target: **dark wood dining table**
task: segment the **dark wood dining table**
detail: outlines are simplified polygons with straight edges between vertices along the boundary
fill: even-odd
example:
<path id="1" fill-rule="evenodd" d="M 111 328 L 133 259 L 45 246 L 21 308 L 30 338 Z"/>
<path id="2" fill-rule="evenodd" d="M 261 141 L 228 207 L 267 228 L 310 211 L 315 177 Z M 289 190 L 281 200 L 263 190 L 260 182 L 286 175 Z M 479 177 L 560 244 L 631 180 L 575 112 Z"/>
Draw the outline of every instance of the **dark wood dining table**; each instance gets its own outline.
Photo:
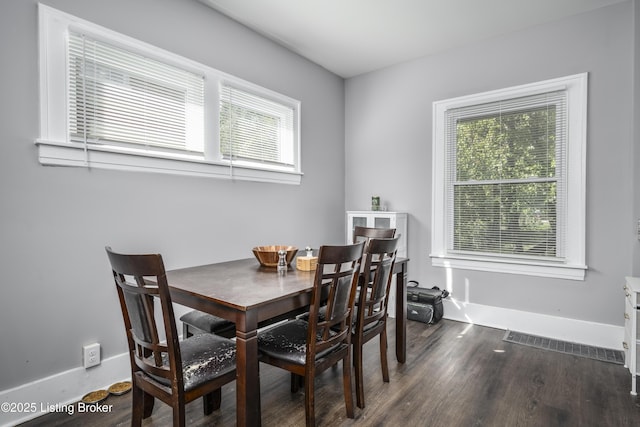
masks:
<path id="1" fill-rule="evenodd" d="M 278 275 L 275 268 L 261 267 L 254 258 L 204 265 L 167 271 L 167 276 L 172 298 L 175 303 L 216 315 L 236 323 L 237 368 L 236 391 L 237 426 L 261 426 L 259 363 L 257 339 L 258 329 L 262 325 L 290 317 L 297 311 L 302 311 L 309 305 L 315 272 L 298 270 L 291 266 L 285 276 Z M 394 269 L 396 280 L 396 357 L 401 364 L 406 361 L 406 290 L 407 258 L 397 258 Z"/>

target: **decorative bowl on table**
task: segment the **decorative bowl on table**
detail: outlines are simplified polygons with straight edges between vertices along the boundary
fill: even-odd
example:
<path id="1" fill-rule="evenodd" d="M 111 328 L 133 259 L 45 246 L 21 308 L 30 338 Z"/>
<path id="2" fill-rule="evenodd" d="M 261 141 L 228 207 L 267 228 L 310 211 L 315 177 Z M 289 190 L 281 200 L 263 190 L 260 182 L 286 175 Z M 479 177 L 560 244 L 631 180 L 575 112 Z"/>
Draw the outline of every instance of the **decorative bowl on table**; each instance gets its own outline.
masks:
<path id="1" fill-rule="evenodd" d="M 257 246 L 252 249 L 256 258 L 262 266 L 269 267 L 277 267 L 279 258 L 278 252 L 281 250 L 286 250 L 286 262 L 288 266 L 291 263 L 295 257 L 298 251 L 297 247 L 282 245 L 272 245 L 268 246 Z"/>

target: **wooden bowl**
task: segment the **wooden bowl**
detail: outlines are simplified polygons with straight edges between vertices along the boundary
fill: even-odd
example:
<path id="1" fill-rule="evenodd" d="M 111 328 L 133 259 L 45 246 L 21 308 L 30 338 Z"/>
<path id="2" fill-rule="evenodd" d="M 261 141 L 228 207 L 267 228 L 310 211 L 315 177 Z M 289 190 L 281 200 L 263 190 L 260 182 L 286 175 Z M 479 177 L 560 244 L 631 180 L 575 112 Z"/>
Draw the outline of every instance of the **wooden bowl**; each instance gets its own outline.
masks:
<path id="1" fill-rule="evenodd" d="M 282 245 L 271 245 L 269 246 L 257 246 L 252 249 L 256 258 L 262 266 L 269 267 L 277 267 L 279 258 L 278 253 L 281 249 L 287 250 L 286 261 L 288 266 L 293 261 L 298 251 L 297 247 Z"/>

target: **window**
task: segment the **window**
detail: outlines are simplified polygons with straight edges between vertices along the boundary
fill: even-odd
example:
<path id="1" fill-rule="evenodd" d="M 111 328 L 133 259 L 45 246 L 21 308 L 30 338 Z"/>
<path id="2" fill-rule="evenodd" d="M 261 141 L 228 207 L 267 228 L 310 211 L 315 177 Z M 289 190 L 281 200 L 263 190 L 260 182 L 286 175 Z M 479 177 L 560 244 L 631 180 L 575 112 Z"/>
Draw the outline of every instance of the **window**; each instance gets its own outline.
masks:
<path id="1" fill-rule="evenodd" d="M 69 82 L 68 96 L 69 126 L 69 137 L 71 141 L 93 144 L 105 144 L 161 148 L 174 150 L 203 152 L 204 76 L 166 64 L 92 38 L 85 34 L 70 31 L 68 44 Z"/>
<path id="2" fill-rule="evenodd" d="M 300 103 L 293 99 L 93 24 L 43 5 L 39 5 L 40 24 L 41 135 L 38 142 L 40 163 L 47 165 L 78 166 L 147 171 L 295 184 L 299 184 L 301 179 L 299 137 Z"/>
<path id="3" fill-rule="evenodd" d="M 220 150 L 223 158 L 237 164 L 257 162 L 267 167 L 277 166 L 288 168 L 295 166 L 294 121 L 294 109 L 235 87 L 224 84 L 222 88 L 222 93 L 220 99 Z"/>
<path id="4" fill-rule="evenodd" d="M 586 112 L 586 74 L 548 81 L 434 103 L 433 176 L 434 187 L 433 198 L 432 260 L 434 265 L 440 266 L 534 275 L 582 280 L 586 269 L 584 257 Z"/>

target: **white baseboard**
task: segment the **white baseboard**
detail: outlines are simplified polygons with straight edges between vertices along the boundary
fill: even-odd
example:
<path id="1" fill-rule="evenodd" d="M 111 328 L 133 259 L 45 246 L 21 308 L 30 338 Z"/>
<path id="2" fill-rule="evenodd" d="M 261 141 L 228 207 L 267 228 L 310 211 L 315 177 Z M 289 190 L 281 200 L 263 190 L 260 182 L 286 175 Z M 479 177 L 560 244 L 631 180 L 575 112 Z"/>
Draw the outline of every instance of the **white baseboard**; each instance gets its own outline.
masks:
<path id="1" fill-rule="evenodd" d="M 613 349 L 622 349 L 624 327 L 551 316 L 497 307 L 461 302 L 449 297 L 443 301 L 445 318 L 458 321 L 506 330 L 510 330 L 562 340 Z M 79 367 L 0 392 L 0 402 L 17 403 L 35 403 L 37 412 L 10 412 L 0 411 L 0 426 L 7 427 L 44 415 L 47 411 L 39 411 L 43 404 L 45 408 L 49 405 L 65 406 L 79 401 L 84 394 L 94 390 L 105 389 L 111 384 L 131 378 L 128 353 L 124 353 L 104 360 L 99 366 L 87 369 Z"/>
<path id="2" fill-rule="evenodd" d="M 87 369 L 79 367 L 9 389 L 0 391 L 0 403 L 6 402 L 13 406 L 14 412 L 8 412 L 4 406 L 0 414 L 0 426 L 5 427 L 12 426 L 35 418 L 53 410 L 63 412 L 68 412 L 65 407 L 79 401 L 86 393 L 97 390 L 104 389 L 117 382 L 130 379 L 131 373 L 128 352 L 114 357 L 103 359 L 100 365 Z"/>
<path id="3" fill-rule="evenodd" d="M 571 342 L 618 350 L 622 350 L 622 342 L 624 338 L 624 327 L 566 318 L 491 306 L 462 302 L 450 297 L 443 301 L 445 318 L 453 320 L 501 329 L 514 331 Z"/>

